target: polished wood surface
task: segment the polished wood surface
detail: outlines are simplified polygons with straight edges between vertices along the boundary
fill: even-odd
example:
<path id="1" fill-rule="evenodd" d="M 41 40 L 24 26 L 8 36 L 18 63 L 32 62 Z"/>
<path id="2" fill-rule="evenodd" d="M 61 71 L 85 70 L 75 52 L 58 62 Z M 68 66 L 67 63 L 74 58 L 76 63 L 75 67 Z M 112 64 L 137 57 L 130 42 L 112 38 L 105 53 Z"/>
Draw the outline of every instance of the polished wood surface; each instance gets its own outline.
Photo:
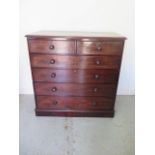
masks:
<path id="1" fill-rule="evenodd" d="M 75 45 L 75 41 L 58 41 L 42 40 L 29 40 L 28 44 L 29 42 L 30 53 L 43 53 L 47 54 L 45 53 L 52 54 L 74 54 L 76 49 Z"/>
<path id="2" fill-rule="evenodd" d="M 118 77 L 118 71 L 116 70 L 105 70 L 107 69 L 98 70 L 86 69 L 88 70 L 80 69 L 60 69 L 38 68 L 34 68 L 32 69 L 34 81 L 39 82 L 46 82 L 63 83 L 117 83 Z"/>
<path id="3" fill-rule="evenodd" d="M 118 35 L 114 33 L 102 33 L 58 32 L 39 32 L 32 34 L 26 35 L 28 43 L 29 54 L 32 74 L 34 91 L 35 95 L 36 107 L 35 111 L 37 116 L 54 116 L 87 117 L 114 117 L 114 108 L 116 95 L 121 62 L 125 38 L 125 37 Z"/>
<path id="4" fill-rule="evenodd" d="M 42 67 L 59 68 L 65 68 L 72 69 L 76 68 L 85 69 L 119 69 L 121 57 L 117 56 L 84 56 L 86 57 L 80 56 L 70 56 L 64 55 L 66 56 L 52 55 L 46 55 L 36 54 L 32 54 L 30 55 L 32 66 L 33 67 Z"/>
<path id="5" fill-rule="evenodd" d="M 121 41 L 117 41 L 113 42 L 111 41 L 97 42 L 83 41 L 85 42 L 78 41 L 77 44 L 77 52 L 78 54 L 91 55 L 116 55 L 120 56 L 122 54 L 123 42 Z"/>
<path id="6" fill-rule="evenodd" d="M 44 95 L 61 96 L 101 96 L 110 97 L 114 98 L 116 90 L 116 85 L 114 84 L 80 84 L 76 85 L 78 84 L 64 83 L 66 84 L 54 83 L 41 83 L 36 82 L 35 84 L 34 82 L 34 88 L 37 96 L 38 95 Z"/>
<path id="7" fill-rule="evenodd" d="M 113 99 L 109 98 L 99 97 L 66 97 L 48 96 L 36 96 L 37 104 L 38 102 L 37 107 L 40 109 L 54 109 L 69 110 L 73 110 L 71 109 L 78 110 L 112 110 L 113 108 Z"/>
<path id="8" fill-rule="evenodd" d="M 55 39 L 55 38 L 59 37 L 66 38 L 71 38 L 69 37 L 75 38 L 79 38 L 77 37 L 84 38 L 98 38 L 96 39 L 103 38 L 107 38 L 112 40 L 113 39 L 117 39 L 124 40 L 127 38 L 117 33 L 113 32 L 86 32 L 82 31 L 84 32 L 80 31 L 82 32 L 78 31 L 38 31 L 40 32 L 35 32 L 27 35 L 25 36 L 29 38 L 34 37 L 38 37 L 36 38 L 44 37 L 49 38 L 51 37 Z"/>
<path id="9" fill-rule="evenodd" d="M 40 109 L 36 108 L 35 111 L 37 116 L 58 116 L 65 117 L 63 116 L 68 117 L 114 117 L 114 110 L 92 110 L 94 111 L 90 110 L 76 110 L 78 109 L 74 110 L 75 109 L 70 110 L 52 109 Z"/>

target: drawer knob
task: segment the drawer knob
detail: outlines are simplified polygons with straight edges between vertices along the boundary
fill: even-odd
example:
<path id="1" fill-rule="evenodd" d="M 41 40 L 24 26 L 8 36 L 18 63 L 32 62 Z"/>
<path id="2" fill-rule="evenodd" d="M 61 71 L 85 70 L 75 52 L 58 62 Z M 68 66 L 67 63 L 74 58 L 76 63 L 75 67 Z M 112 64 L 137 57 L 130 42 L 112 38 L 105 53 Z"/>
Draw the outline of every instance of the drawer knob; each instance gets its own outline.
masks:
<path id="1" fill-rule="evenodd" d="M 102 47 L 101 46 L 97 46 L 97 51 L 101 51 L 102 49 Z"/>
<path id="2" fill-rule="evenodd" d="M 92 106 L 96 106 L 98 104 L 95 102 L 96 101 L 92 102 Z"/>
<path id="3" fill-rule="evenodd" d="M 57 105 L 59 103 L 56 101 L 51 102 L 54 104 L 52 105 Z"/>
<path id="4" fill-rule="evenodd" d="M 53 60 L 52 58 L 50 61 L 51 64 L 54 64 L 55 62 L 54 58 Z"/>
<path id="5" fill-rule="evenodd" d="M 96 78 L 94 79 L 99 79 L 99 75 L 97 74 L 96 73 L 94 77 Z"/>
<path id="6" fill-rule="evenodd" d="M 55 88 L 54 86 L 51 90 L 52 92 L 56 92 L 57 90 L 56 86 Z"/>
<path id="7" fill-rule="evenodd" d="M 54 45 L 50 45 L 49 48 L 49 49 L 53 50 L 55 48 Z"/>
<path id="8" fill-rule="evenodd" d="M 94 88 L 94 92 L 97 92 L 98 90 L 98 88 Z"/>
<path id="9" fill-rule="evenodd" d="M 56 73 L 52 73 L 51 76 L 51 78 L 55 78 L 56 77 Z"/>
<path id="10" fill-rule="evenodd" d="M 100 63 L 100 61 L 98 60 L 96 60 L 96 64 L 99 65 Z"/>

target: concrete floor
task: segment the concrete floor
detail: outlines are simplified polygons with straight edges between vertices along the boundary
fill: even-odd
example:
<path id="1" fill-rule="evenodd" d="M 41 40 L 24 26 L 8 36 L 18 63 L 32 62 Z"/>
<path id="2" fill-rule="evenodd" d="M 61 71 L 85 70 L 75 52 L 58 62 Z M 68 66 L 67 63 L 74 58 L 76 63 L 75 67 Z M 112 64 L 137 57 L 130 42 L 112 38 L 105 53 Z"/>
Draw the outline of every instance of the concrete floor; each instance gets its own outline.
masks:
<path id="1" fill-rule="evenodd" d="M 116 102 L 115 111 L 116 109 L 115 118 L 76 118 L 54 117 L 36 117 L 34 113 L 34 99 L 33 95 L 20 95 L 20 155 L 134 155 L 134 96 L 118 96 Z"/>

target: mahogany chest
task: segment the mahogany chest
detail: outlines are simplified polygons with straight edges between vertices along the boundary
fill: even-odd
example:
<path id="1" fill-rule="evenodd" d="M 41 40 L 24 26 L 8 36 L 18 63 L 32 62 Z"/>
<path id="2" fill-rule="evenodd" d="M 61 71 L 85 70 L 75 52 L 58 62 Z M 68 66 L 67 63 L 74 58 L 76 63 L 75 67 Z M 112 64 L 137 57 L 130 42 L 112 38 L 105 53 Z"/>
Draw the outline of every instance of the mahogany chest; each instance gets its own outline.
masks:
<path id="1" fill-rule="evenodd" d="M 36 107 L 35 111 L 36 115 L 41 116 L 75 116 L 98 117 L 114 117 L 114 107 L 121 62 L 125 38 L 125 37 L 118 35 L 114 33 L 99 33 L 77 32 L 62 32 L 42 31 L 37 33 L 26 35 L 28 43 L 29 54 L 33 81 L 33 85 L 35 97 Z"/>

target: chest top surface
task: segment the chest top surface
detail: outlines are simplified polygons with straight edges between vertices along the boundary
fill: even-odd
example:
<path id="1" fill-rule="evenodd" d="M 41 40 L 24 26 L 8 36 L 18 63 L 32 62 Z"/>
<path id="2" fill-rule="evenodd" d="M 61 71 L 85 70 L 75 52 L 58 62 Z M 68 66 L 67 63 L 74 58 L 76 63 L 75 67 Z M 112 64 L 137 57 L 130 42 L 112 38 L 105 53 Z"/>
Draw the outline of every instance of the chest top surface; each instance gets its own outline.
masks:
<path id="1" fill-rule="evenodd" d="M 40 31 L 33 33 L 32 33 L 25 36 L 29 38 L 33 37 L 31 38 L 36 37 L 42 37 L 40 38 L 48 37 L 63 38 L 63 37 L 66 38 L 76 38 L 74 39 L 78 38 L 76 39 L 81 38 L 96 38 L 115 39 L 125 40 L 126 38 L 123 36 L 117 33 L 113 32 L 88 32 L 72 31 Z"/>

